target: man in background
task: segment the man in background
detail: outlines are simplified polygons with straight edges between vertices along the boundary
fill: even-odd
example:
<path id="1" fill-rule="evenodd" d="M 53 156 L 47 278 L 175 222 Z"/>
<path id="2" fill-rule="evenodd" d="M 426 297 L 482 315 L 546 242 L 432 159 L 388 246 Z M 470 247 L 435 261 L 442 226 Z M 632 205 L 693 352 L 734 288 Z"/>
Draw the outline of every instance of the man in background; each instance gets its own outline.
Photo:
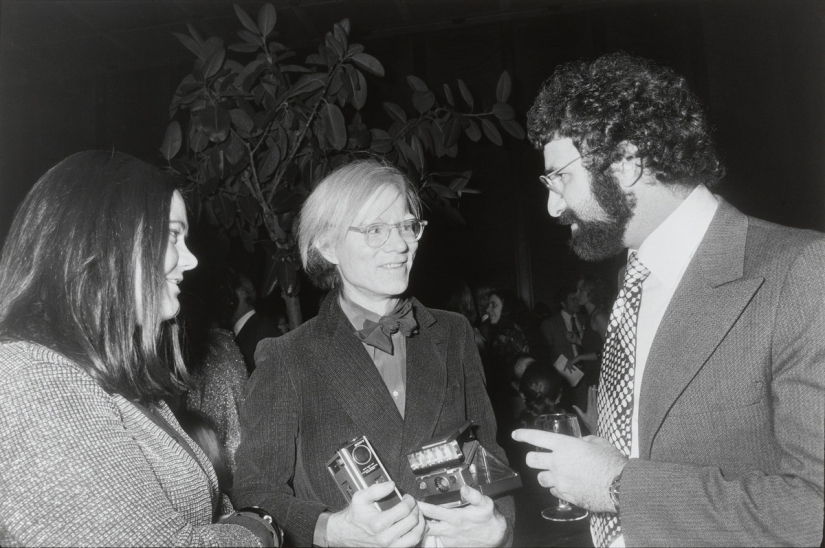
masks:
<path id="1" fill-rule="evenodd" d="M 517 430 L 512 437 L 553 451 L 528 453 L 527 464 L 542 470 L 539 482 L 562 498 L 592 511 L 591 530 L 596 546 L 705 545 L 817 545 L 822 541 L 825 469 L 825 238 L 819 233 L 786 228 L 746 216 L 709 191 L 723 176 L 704 110 L 681 76 L 647 61 L 624 54 L 615 54 L 562 66 L 545 83 L 528 115 L 528 131 L 533 144 L 543 151 L 549 213 L 571 227 L 571 246 L 582 259 L 598 261 L 629 249 L 626 273 L 608 325 L 598 397 L 598 436 L 581 439 L 532 430 Z M 776 181 L 777 200 L 791 181 Z"/>
<path id="2" fill-rule="evenodd" d="M 257 297 L 255 289 L 250 279 L 242 274 L 235 272 L 231 272 L 229 278 L 231 287 L 237 300 L 231 320 L 235 336 L 235 340 L 243 355 L 247 370 L 250 375 L 255 369 L 254 355 L 258 344 L 262 339 L 280 336 L 282 333 L 277 324 L 256 312 L 254 305 Z"/>

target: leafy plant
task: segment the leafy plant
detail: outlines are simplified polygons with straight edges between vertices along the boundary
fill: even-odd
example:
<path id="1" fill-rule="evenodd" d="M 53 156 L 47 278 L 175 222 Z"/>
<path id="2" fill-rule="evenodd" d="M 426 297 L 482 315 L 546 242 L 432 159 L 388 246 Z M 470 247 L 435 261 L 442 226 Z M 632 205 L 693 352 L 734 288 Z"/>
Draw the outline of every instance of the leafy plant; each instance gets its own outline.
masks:
<path id="1" fill-rule="evenodd" d="M 350 24 L 347 18 L 335 24 L 315 53 L 309 54 L 303 63 L 296 61 L 296 53 L 273 39 L 277 13 L 272 4 L 265 4 L 254 19 L 238 5 L 233 6 L 243 28 L 237 33 L 241 40 L 226 47 L 220 37 L 203 38 L 191 24 L 188 34 L 174 33 L 196 57 L 192 71 L 180 82 L 170 105 L 170 122 L 160 149 L 171 170 L 185 176 L 200 208 L 197 213 L 240 239 L 250 253 L 258 243 L 267 251 L 267 272 L 261 293 L 266 296 L 280 285 L 293 328 L 301 322 L 298 300 L 300 263 L 291 231 L 293 215 L 315 184 L 354 153 L 367 152 L 384 157 L 406 171 L 417 184 L 424 203 L 460 222 L 464 222 L 451 202 L 474 190 L 467 187 L 472 171 L 439 171 L 434 167 L 440 157 L 456 157 L 462 133 L 475 142 L 485 137 L 497 145 L 504 144 L 498 125 L 518 140 L 526 135 L 508 102 L 512 81 L 506 71 L 500 76 L 491 109 L 479 113 L 469 88 L 459 79 L 456 84 L 464 104 L 459 108 L 449 84 L 443 84 L 443 101 L 418 77 L 410 76 L 412 114 L 396 103 L 384 102 L 383 107 L 392 122 L 388 128 L 369 127 L 360 115 L 368 96 L 367 76 L 384 77 L 384 66 L 361 45 L 349 42 Z M 253 59 L 244 64 L 228 56 L 230 51 Z"/>

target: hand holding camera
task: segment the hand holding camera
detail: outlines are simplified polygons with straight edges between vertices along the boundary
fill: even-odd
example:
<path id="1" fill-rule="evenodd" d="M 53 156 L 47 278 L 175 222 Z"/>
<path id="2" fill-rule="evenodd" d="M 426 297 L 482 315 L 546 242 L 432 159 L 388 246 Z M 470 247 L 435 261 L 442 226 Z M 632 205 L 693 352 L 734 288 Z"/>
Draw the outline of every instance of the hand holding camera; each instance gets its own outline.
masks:
<path id="1" fill-rule="evenodd" d="M 393 493 L 395 486 L 394 482 L 388 481 L 374 484 L 353 494 L 350 503 L 344 510 L 330 515 L 327 525 L 327 541 L 330 546 L 378 546 L 411 547 L 419 543 L 425 531 L 425 520 L 414 499 L 408 495 L 404 495 L 401 502 L 386 510 L 379 510 L 376 503 Z"/>
<path id="2" fill-rule="evenodd" d="M 445 547 L 456 546 L 496 546 L 500 544 L 506 532 L 506 520 L 496 509 L 492 499 L 477 490 L 466 485 L 461 487 L 461 499 L 470 504 L 460 507 L 448 508 L 419 501 L 418 505 L 427 519 L 428 537 L 437 537 Z"/>

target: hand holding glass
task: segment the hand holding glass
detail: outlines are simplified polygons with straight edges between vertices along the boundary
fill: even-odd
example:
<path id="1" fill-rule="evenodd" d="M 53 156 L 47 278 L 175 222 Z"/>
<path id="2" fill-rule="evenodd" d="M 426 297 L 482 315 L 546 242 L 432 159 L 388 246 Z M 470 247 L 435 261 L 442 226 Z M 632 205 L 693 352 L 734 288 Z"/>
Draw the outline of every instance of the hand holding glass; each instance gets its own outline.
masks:
<path id="1" fill-rule="evenodd" d="M 581 433 L 578 421 L 575 415 L 567 413 L 555 413 L 537 416 L 534 422 L 534 428 L 550 432 L 572 436 L 580 438 Z M 581 508 L 574 506 L 559 497 L 557 506 L 547 508 L 542 510 L 541 514 L 544 519 L 555 521 L 574 521 L 582 519 L 588 516 L 588 512 Z M 547 451 L 546 449 L 535 447 L 539 451 Z"/>

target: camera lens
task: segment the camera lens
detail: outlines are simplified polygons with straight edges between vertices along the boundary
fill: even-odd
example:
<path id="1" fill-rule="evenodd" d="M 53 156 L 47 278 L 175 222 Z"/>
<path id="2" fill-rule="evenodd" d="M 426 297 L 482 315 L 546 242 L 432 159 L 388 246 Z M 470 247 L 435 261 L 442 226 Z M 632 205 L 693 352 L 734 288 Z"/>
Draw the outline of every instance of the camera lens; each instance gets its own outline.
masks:
<path id="1" fill-rule="evenodd" d="M 442 492 L 448 492 L 450 489 L 450 481 L 446 478 L 442 476 L 436 476 L 434 480 L 434 484 L 437 489 Z"/>
<path id="2" fill-rule="evenodd" d="M 352 456 L 356 463 L 360 465 L 366 464 L 371 460 L 372 455 L 369 449 L 362 445 L 360 445 L 353 448 L 352 452 Z"/>

